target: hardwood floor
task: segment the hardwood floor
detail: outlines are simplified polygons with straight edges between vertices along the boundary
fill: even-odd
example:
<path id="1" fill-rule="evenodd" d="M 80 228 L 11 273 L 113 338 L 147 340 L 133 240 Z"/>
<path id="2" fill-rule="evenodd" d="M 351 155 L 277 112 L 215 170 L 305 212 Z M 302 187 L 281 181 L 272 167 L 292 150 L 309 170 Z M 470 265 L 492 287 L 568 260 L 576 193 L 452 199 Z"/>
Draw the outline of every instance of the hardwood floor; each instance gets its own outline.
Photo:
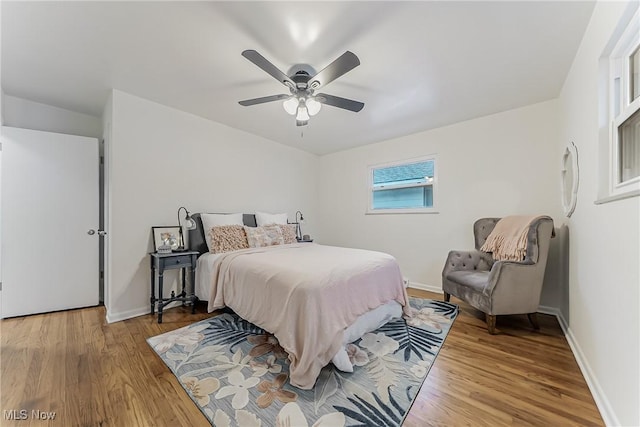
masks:
<path id="1" fill-rule="evenodd" d="M 206 426 L 208 422 L 161 360 L 146 343 L 146 338 L 187 325 L 210 316 L 203 306 L 198 306 L 198 313 L 191 315 L 189 309 L 180 307 L 166 311 L 161 326 L 149 315 L 106 325 L 104 307 L 99 307 L 9 319 L 0 322 L 1 341 L 0 354 L 0 405 L 2 426 Z M 538 425 L 543 426 L 604 425 L 592 397 L 555 317 L 539 315 L 541 331 L 533 332 L 526 316 L 499 317 L 497 323 L 498 335 L 489 335 L 484 324 L 484 315 L 457 300 L 451 300 L 461 305 L 461 311 L 405 422 L 408 427 L 433 425 L 462 426 Z M 40 417 L 46 417 L 48 412 L 55 412 L 55 420 L 44 421 L 33 418 L 32 410 L 41 411 Z M 442 300 L 441 295 L 411 290 L 411 295 Z M 28 419 L 20 421 L 20 410 L 26 410 Z"/>

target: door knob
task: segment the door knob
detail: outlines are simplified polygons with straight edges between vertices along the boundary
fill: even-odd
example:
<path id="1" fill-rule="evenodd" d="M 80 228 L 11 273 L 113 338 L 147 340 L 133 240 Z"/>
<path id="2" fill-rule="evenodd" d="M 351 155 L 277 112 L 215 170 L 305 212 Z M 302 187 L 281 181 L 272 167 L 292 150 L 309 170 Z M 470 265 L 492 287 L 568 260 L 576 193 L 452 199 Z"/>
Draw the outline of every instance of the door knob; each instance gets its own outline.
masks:
<path id="1" fill-rule="evenodd" d="M 89 229 L 91 230 L 88 230 L 87 234 L 89 235 L 93 235 L 97 232 L 93 229 Z"/>

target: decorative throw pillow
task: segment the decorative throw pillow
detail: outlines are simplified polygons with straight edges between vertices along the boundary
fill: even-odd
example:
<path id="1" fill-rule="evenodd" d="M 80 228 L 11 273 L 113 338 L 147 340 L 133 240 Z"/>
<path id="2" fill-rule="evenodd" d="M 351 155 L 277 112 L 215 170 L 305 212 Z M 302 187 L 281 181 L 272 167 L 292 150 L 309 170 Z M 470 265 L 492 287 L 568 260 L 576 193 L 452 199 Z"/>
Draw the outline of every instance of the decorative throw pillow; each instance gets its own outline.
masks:
<path id="1" fill-rule="evenodd" d="M 213 253 L 221 253 L 249 248 L 247 237 L 243 225 L 224 225 L 222 226 L 213 226 L 210 231 L 210 235 L 212 244 L 211 251 Z"/>
<path id="2" fill-rule="evenodd" d="M 206 243 L 209 251 L 213 253 L 213 245 L 211 239 L 211 231 L 214 226 L 239 225 L 243 225 L 243 213 L 223 214 L 212 214 L 202 213 L 201 216 Z"/>
<path id="3" fill-rule="evenodd" d="M 296 224 L 278 224 L 281 229 L 283 236 L 284 240 L 284 244 L 297 243 L 296 234 Z"/>
<path id="4" fill-rule="evenodd" d="M 255 212 L 256 223 L 258 227 L 273 224 L 287 224 L 287 213 L 272 214 L 263 212 Z"/>
<path id="5" fill-rule="evenodd" d="M 247 237 L 249 247 L 254 248 L 284 244 L 284 240 L 281 228 L 276 224 L 259 227 L 251 227 L 243 226 Z"/>

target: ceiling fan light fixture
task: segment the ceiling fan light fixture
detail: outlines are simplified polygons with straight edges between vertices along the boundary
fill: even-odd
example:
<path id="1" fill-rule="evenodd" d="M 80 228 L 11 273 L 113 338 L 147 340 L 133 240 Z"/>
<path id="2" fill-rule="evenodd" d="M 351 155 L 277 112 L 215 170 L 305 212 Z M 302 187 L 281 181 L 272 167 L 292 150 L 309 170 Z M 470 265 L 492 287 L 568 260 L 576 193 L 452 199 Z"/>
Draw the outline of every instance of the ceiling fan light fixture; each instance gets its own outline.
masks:
<path id="1" fill-rule="evenodd" d="M 286 112 L 291 115 L 296 115 L 299 103 L 298 99 L 294 96 L 292 96 L 283 102 L 283 106 Z"/>
<path id="2" fill-rule="evenodd" d="M 289 94 L 282 94 L 267 96 L 239 101 L 241 106 L 251 106 L 276 101 L 283 101 L 283 107 L 288 114 L 296 117 L 296 126 L 307 126 L 310 117 L 318 114 L 323 104 L 358 113 L 364 107 L 364 103 L 341 97 L 320 93 L 314 96 L 316 90 L 326 85 L 345 74 L 360 64 L 358 57 L 351 52 L 347 51 L 324 68 L 318 72 L 307 64 L 296 64 L 289 69 L 288 74 L 284 73 L 263 56 L 256 51 L 251 49 L 242 51 L 242 56 L 277 80 L 289 89 Z"/>
<path id="3" fill-rule="evenodd" d="M 306 104 L 307 110 L 309 115 L 312 116 L 316 115 L 321 109 L 321 103 L 314 98 L 316 97 L 311 97 L 306 100 Z"/>
<path id="4" fill-rule="evenodd" d="M 300 105 L 298 108 L 296 118 L 297 121 L 305 122 L 309 120 L 310 118 L 307 107 L 306 106 L 303 99 L 301 99 Z"/>

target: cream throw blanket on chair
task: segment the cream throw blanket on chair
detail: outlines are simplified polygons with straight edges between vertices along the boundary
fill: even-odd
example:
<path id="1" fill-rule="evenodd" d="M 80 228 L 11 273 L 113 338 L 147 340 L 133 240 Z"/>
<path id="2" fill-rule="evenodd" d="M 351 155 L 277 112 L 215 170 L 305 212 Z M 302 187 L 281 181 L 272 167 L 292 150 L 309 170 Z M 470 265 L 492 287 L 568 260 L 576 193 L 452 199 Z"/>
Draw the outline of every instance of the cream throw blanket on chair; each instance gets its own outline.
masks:
<path id="1" fill-rule="evenodd" d="M 525 259 L 527 248 L 527 238 L 530 225 L 538 216 L 508 216 L 499 220 L 494 228 L 481 248 L 481 251 L 492 253 L 494 260 L 499 261 L 505 260 L 510 261 L 521 261 Z"/>

